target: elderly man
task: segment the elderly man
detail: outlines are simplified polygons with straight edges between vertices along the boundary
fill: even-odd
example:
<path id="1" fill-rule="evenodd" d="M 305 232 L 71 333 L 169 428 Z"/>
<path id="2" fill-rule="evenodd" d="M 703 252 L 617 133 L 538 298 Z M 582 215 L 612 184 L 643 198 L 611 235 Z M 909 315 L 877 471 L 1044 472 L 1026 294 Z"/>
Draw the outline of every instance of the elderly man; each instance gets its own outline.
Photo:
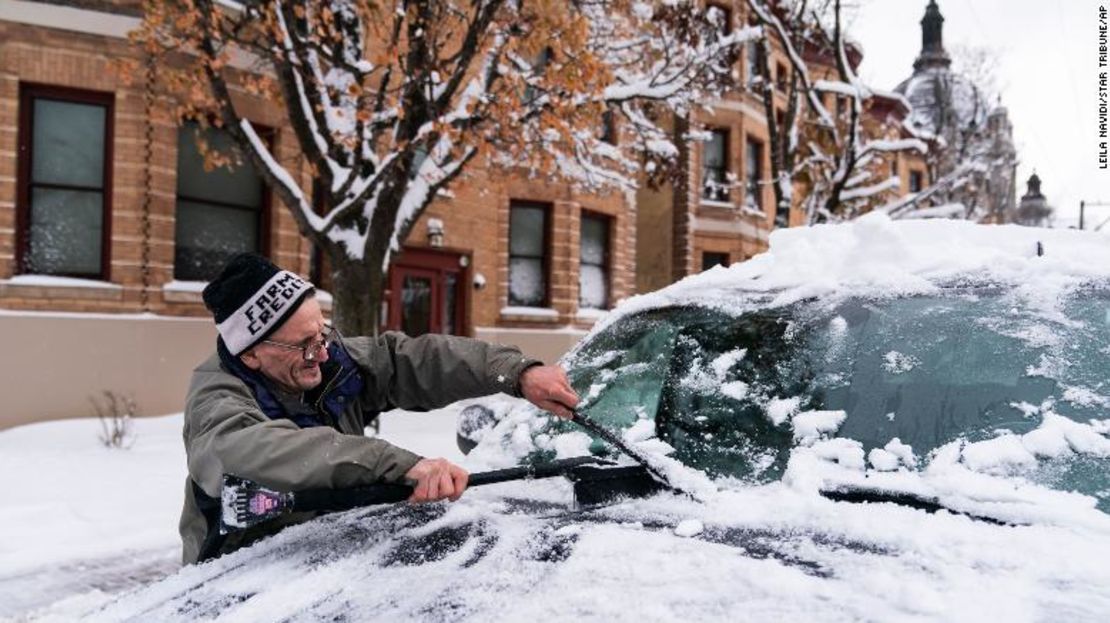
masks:
<path id="1" fill-rule="evenodd" d="M 310 283 L 253 253 L 235 256 L 203 293 L 204 302 L 214 316 L 218 332 L 216 353 L 194 371 L 187 399 L 183 432 L 189 471 L 180 526 L 184 563 L 189 564 L 220 556 L 314 515 L 298 512 L 228 535 L 219 535 L 220 491 L 223 474 L 233 474 L 281 491 L 349 487 L 380 482 L 406 482 L 415 487 L 410 502 L 457 499 L 466 488 L 468 472 L 442 458 L 427 459 L 379 439 L 364 437 L 363 430 L 380 411 L 396 407 L 420 410 L 438 408 L 461 399 L 503 392 L 522 397 L 564 418 L 579 400 L 560 368 L 526 358 L 517 349 L 454 336 L 430 335 L 414 338 L 391 332 L 376 338 L 342 338 L 326 322 Z"/>

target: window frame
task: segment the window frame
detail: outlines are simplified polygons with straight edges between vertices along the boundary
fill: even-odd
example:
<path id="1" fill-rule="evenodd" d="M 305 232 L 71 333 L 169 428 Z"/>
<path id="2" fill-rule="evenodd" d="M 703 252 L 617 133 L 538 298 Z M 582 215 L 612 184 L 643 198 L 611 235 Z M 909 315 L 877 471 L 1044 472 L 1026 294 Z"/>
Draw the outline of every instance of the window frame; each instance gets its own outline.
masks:
<path id="1" fill-rule="evenodd" d="M 701 271 L 703 272 L 718 265 L 728 268 L 731 263 L 731 254 L 728 252 L 721 252 L 717 251 L 703 250 L 702 252 Z M 710 266 L 707 266 L 707 262 L 711 257 L 714 259 L 720 259 L 720 261 Z"/>
<path id="2" fill-rule="evenodd" d="M 787 65 L 780 61 L 776 61 L 775 80 L 775 88 L 782 93 L 787 93 L 789 86 L 790 70 Z"/>
<path id="3" fill-rule="evenodd" d="M 723 17 L 723 21 L 722 28 L 718 34 L 721 36 L 726 36 L 731 35 L 734 29 L 733 24 L 733 12 L 731 6 L 719 1 L 707 2 L 704 9 L 707 17 L 710 10 L 715 10 L 721 13 Z"/>
<path id="4" fill-rule="evenodd" d="M 761 184 L 764 179 L 763 158 L 765 146 L 765 142 L 748 135 L 745 139 L 745 164 L 744 187 L 745 195 L 744 200 L 746 206 L 749 198 L 753 199 L 754 208 L 764 212 L 766 207 L 764 204 Z M 752 160 L 755 164 L 755 181 L 751 179 L 752 169 Z M 752 146 L 756 146 L 754 159 L 752 156 Z"/>
<path id="5" fill-rule="evenodd" d="M 722 2 L 707 2 L 704 10 L 707 17 L 710 9 L 718 11 L 723 15 L 723 28 L 715 36 L 722 37 L 726 37 L 732 34 L 734 30 L 734 16 L 732 8 L 728 5 Z M 725 62 L 731 71 L 739 57 L 739 51 L 735 48 L 725 56 Z"/>
<path id="6" fill-rule="evenodd" d="M 602 307 L 582 307 L 582 297 L 580 285 L 577 305 L 579 309 L 596 309 L 607 310 L 612 309 L 612 253 L 614 226 L 615 218 L 611 215 L 582 208 L 580 215 L 579 240 L 579 278 L 581 278 L 582 256 L 582 229 L 581 224 L 588 219 L 602 223 L 604 227 L 604 244 L 602 264 L 585 264 L 591 266 L 600 266 L 605 277 L 605 299 Z"/>
<path id="7" fill-rule="evenodd" d="M 545 75 L 548 67 L 554 58 L 554 48 L 550 46 L 544 46 L 530 64 L 531 71 L 527 78 L 541 77 Z M 541 91 L 539 87 L 526 83 L 522 96 L 521 103 L 526 109 L 531 107 L 535 102 L 547 94 L 546 91 Z"/>
<path id="8" fill-rule="evenodd" d="M 114 112 L 115 94 L 111 93 L 29 82 L 19 82 L 19 115 L 18 120 L 15 229 L 16 236 L 15 269 L 16 274 L 47 274 L 51 276 L 68 277 L 111 281 L 112 205 L 113 190 Z M 41 185 L 32 183 L 34 102 L 38 99 L 105 107 L 103 176 L 100 191 L 102 198 L 100 256 L 100 271 L 96 273 L 37 273 L 29 270 L 32 207 L 31 198 L 33 186 L 44 186 L 65 190 L 93 191 L 91 187 L 71 187 L 57 184 Z"/>
<path id="9" fill-rule="evenodd" d="M 731 135 L 730 127 L 709 127 L 708 129 L 711 134 L 721 133 L 724 137 L 722 155 L 723 162 L 720 169 L 723 173 L 721 180 L 713 180 L 725 186 L 722 192 L 724 197 L 719 197 L 707 194 L 706 190 L 708 169 L 706 153 L 707 147 L 712 141 L 707 141 L 702 144 L 700 197 L 701 201 L 705 201 L 717 203 L 731 203 L 732 190 L 729 186 L 728 175 L 731 165 L 730 151 Z"/>
<path id="10" fill-rule="evenodd" d="M 744 90 L 753 91 L 759 86 L 762 79 L 762 63 L 764 52 L 761 42 L 757 39 L 748 41 L 744 51 L 746 59 L 745 65 Z"/>
<path id="11" fill-rule="evenodd" d="M 908 173 L 907 187 L 910 193 L 919 193 L 924 187 L 924 174 L 918 170 L 910 170 Z M 915 179 L 917 183 L 917 187 L 915 190 Z"/>
<path id="12" fill-rule="evenodd" d="M 262 187 L 261 200 L 259 208 L 258 230 L 256 234 L 258 238 L 258 254 L 267 257 L 272 255 L 271 243 L 272 211 L 272 192 L 263 175 L 259 173 L 259 181 Z M 177 275 L 176 247 L 178 202 L 183 198 L 188 201 L 212 205 L 218 207 L 245 211 L 248 209 L 240 205 L 211 200 L 180 195 L 177 190 L 177 179 L 180 154 L 177 155 L 178 161 L 175 166 L 174 211 L 174 259 L 172 269 L 173 279 L 186 281 Z M 251 122 L 257 134 L 272 152 L 276 135 L 274 128 Z M 184 131 L 188 122 L 183 120 L 177 127 L 178 132 Z M 227 131 L 222 128 L 216 128 L 213 124 L 214 129 Z M 243 158 L 248 158 L 247 154 L 242 154 Z"/>
<path id="13" fill-rule="evenodd" d="M 537 208 L 542 210 L 544 221 L 542 229 L 543 234 L 541 264 L 541 273 L 544 279 L 543 298 L 538 307 L 545 308 L 551 308 L 551 256 L 553 252 L 552 220 L 553 204 L 537 201 L 511 199 L 509 203 L 509 216 L 507 224 L 506 257 L 507 280 L 505 285 L 506 289 L 506 302 L 508 307 L 536 307 L 536 306 L 517 303 L 512 300 L 512 260 L 516 257 L 535 259 L 535 256 L 514 255 L 512 251 L 512 212 L 514 208 Z"/>
<path id="14" fill-rule="evenodd" d="M 600 118 L 601 126 L 601 132 L 598 140 L 605 143 L 615 146 L 619 145 L 619 141 L 616 117 L 614 110 L 610 108 L 606 108 L 603 112 Z"/>

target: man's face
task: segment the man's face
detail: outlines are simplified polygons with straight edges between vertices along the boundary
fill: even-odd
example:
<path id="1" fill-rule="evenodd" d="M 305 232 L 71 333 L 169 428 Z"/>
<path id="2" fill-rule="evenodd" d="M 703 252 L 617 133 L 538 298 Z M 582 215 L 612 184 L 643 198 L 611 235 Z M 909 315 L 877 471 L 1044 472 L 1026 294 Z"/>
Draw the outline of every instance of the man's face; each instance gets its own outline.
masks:
<path id="1" fill-rule="evenodd" d="M 241 355 L 241 359 L 248 368 L 257 371 L 286 391 L 296 393 L 313 389 L 322 382 L 320 365 L 329 359 L 326 349 L 320 349 L 314 353 L 314 361 L 305 361 L 301 350 L 290 349 L 263 342 Z M 291 345 L 308 346 L 322 339 L 326 324 L 318 302 L 310 295 L 300 306 L 267 340 Z"/>

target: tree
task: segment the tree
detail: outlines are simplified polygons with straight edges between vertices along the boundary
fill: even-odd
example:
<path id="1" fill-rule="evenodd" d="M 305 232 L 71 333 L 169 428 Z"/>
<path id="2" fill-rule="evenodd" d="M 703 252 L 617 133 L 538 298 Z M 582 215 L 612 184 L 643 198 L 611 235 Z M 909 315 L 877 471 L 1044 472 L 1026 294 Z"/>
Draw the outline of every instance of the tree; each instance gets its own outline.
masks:
<path id="1" fill-rule="evenodd" d="M 334 320 L 343 332 L 375 334 L 386 272 L 391 257 L 427 205 L 474 163 L 552 173 L 583 188 L 632 187 L 646 170 L 655 181 L 674 173 L 677 151 L 667 131 L 655 123 L 661 109 L 684 111 L 699 99 L 718 93 L 728 73 L 726 62 L 735 46 L 754 35 L 749 29 L 722 38 L 693 0 L 672 0 L 660 4 L 635 0 L 335 0 L 320 2 L 306 0 L 146 0 L 143 23 L 132 39 L 158 61 L 161 80 L 181 99 L 181 117 L 224 128 L 295 218 L 301 233 L 325 251 L 332 267 L 335 287 Z M 297 171 L 282 165 L 242 111 L 232 92 L 238 88 L 281 104 L 320 193 L 315 199 L 303 192 Z M 618 116 L 625 131 L 619 147 L 602 140 L 597 130 L 605 114 Z"/>
<path id="2" fill-rule="evenodd" d="M 855 217 L 897 186 L 898 179 L 888 175 L 880 155 L 913 150 L 925 153 L 929 147 L 917 138 L 890 139 L 878 132 L 868 131 L 864 123 L 865 110 L 875 93 L 856 76 L 848 51 L 843 25 L 841 0 L 819 0 L 811 4 L 806 0 L 747 0 L 752 14 L 763 28 L 759 45 L 763 46 L 761 91 L 772 149 L 772 176 L 776 202 L 776 224 L 783 226 L 794 202 L 794 184 L 800 184 L 807 191 L 800 201 L 808 223 L 844 220 Z M 787 89 L 787 107 L 781 121 L 775 110 L 770 65 L 773 40 L 783 48 L 791 69 Z M 806 59 L 806 51 L 829 60 L 832 68 L 812 67 Z M 841 104 L 835 114 L 829 111 L 822 99 L 828 93 Z"/>

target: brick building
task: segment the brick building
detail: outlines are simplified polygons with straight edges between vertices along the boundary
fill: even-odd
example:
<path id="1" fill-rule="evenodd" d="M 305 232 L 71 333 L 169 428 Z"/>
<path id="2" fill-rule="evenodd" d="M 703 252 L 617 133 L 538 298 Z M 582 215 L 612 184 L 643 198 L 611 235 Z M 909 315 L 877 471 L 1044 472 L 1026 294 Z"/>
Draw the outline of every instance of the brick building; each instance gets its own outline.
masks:
<path id="1" fill-rule="evenodd" d="M 792 227 L 806 223 L 799 199 L 807 190 L 801 182 L 794 185 L 795 202 L 788 214 L 776 215 L 775 199 L 771 183 L 771 156 L 768 125 L 759 85 L 759 46 L 753 41 L 736 55 L 733 71 L 735 86 L 719 99 L 693 110 L 691 118 L 674 120 L 676 137 L 683 136 L 693 127 L 706 129 L 706 140 L 677 140 L 685 174 L 679 183 L 656 190 L 644 189 L 638 193 L 637 291 L 651 291 L 712 266 L 739 263 L 766 249 L 777 218 Z M 909 138 L 911 130 L 902 123 L 911 112 L 907 101 L 897 94 L 876 92 L 866 103 L 862 131 L 870 137 L 892 139 Z M 900 152 L 875 159 L 876 172 L 900 178 L 895 194 L 902 195 L 920 190 L 929 184 L 924 156 L 915 152 Z M 780 40 L 772 35 L 770 63 L 774 105 L 779 120 L 785 115 L 791 66 Z M 721 13 L 726 31 L 756 23 L 745 0 L 706 3 Z M 801 51 L 813 79 L 837 79 L 832 51 L 809 46 Z M 841 110 L 834 93 L 824 93 L 824 104 L 828 110 Z M 858 67 L 863 52 L 849 44 L 849 59 Z M 803 117 L 801 124 L 811 123 Z"/>
<path id="2" fill-rule="evenodd" d="M 0 428 L 37 419 L 92 415 L 89 397 L 106 389 L 132 395 L 146 414 L 180 410 L 189 370 L 211 351 L 216 332 L 200 301 L 200 291 L 232 247 L 262 252 L 283 266 L 328 284 L 311 245 L 300 235 L 292 218 L 248 165 L 206 172 L 196 146 L 195 127 L 177 124 L 172 105 L 147 84 L 151 73 L 141 71 L 130 84 L 119 78 L 118 60 L 139 57 L 125 37 L 139 22 L 139 4 L 136 0 L 52 2 L 0 0 L 0 337 L 21 356 L 0 380 L 7 407 L 0 417 Z M 392 266 L 386 303 L 387 329 L 455 333 L 520 345 L 526 352 L 552 361 L 583 334 L 600 312 L 634 291 L 636 212 L 624 193 L 582 195 L 562 184 L 473 168 L 435 201 L 418 222 Z M 237 105 L 252 122 L 266 129 L 280 163 L 301 174 L 302 187 L 309 193 L 313 182 L 279 108 L 237 92 Z M 216 146 L 227 138 L 211 132 L 204 139 Z"/>

